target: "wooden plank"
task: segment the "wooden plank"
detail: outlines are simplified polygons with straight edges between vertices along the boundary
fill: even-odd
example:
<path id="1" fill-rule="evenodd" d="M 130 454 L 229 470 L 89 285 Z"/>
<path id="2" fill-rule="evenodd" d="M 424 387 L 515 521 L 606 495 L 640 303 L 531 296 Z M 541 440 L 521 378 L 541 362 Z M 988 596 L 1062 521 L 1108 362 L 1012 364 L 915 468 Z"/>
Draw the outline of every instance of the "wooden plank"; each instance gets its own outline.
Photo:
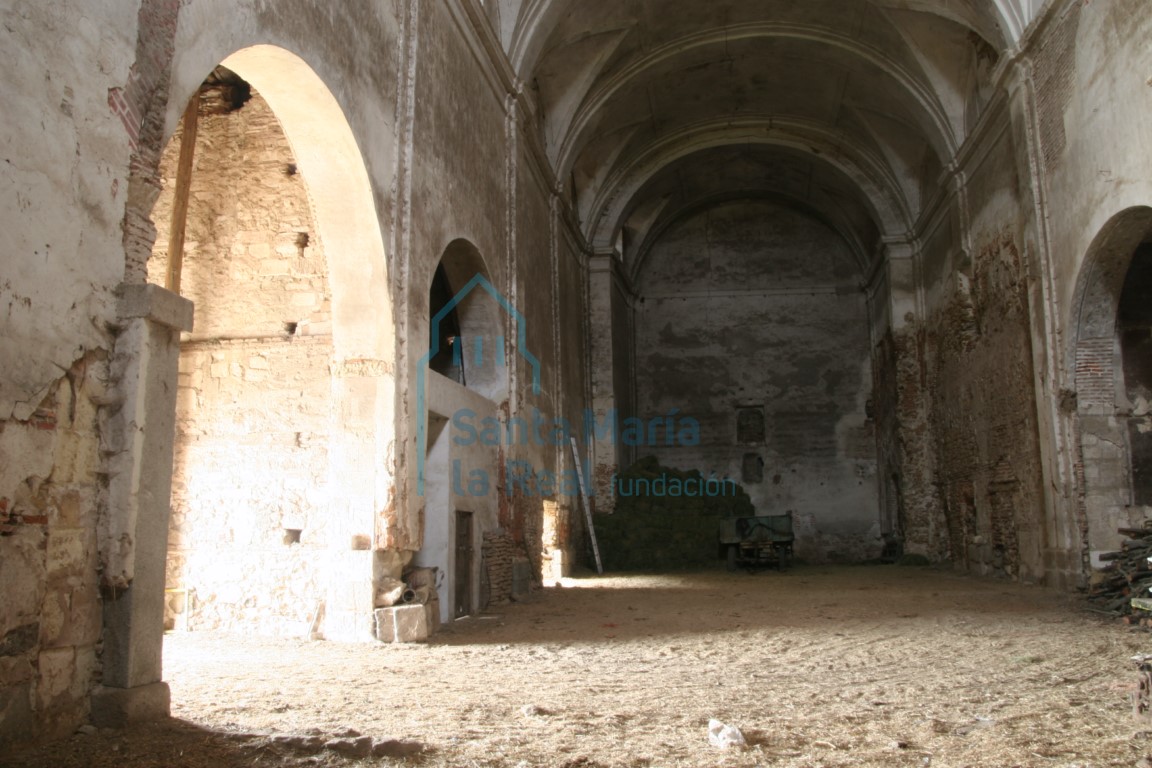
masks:
<path id="1" fill-rule="evenodd" d="M 189 101 L 183 116 L 183 130 L 175 185 L 173 207 L 169 233 L 168 262 L 165 287 L 174 293 L 180 294 L 180 289 L 188 208 L 195 147 L 198 130 L 199 96 L 198 91 Z"/>
<path id="2" fill-rule="evenodd" d="M 1152 598 L 1133 597 L 1130 601 L 1132 608 L 1136 610 L 1147 611 L 1152 611 Z"/>

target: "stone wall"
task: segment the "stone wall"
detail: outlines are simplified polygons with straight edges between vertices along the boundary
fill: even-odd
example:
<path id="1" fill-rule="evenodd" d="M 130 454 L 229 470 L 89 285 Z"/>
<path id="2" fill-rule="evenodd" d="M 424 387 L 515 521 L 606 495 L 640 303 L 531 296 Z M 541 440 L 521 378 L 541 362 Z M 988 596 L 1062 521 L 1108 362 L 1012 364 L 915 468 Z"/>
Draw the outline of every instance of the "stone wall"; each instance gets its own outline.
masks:
<path id="1" fill-rule="evenodd" d="M 872 387 L 866 305 L 848 246 L 830 229 L 806 215 L 776 203 L 752 201 L 722 204 L 670 227 L 648 255 L 639 280 L 636 319 L 636 415 L 646 422 L 676 412 L 675 419 L 692 418 L 700 423 L 700 445 L 688 445 L 661 432 L 655 445 L 645 444 L 640 450 L 657 455 L 663 464 L 734 479 L 746 488 L 759 514 L 795 513 L 798 557 L 813 561 L 854 561 L 877 556 L 881 547 L 873 424 L 865 413 Z"/>
<path id="2" fill-rule="evenodd" d="M 454 0 L 334 5 L 297 0 L 162 0 L 98 5 L 65 1 L 8 4 L 0 31 L 10 57 L 0 92 L 9 109 L 0 175 L 7 249 L 0 289 L 0 671 L 0 740 L 63 734 L 85 719 L 97 683 L 126 692 L 160 682 L 160 619 L 147 605 L 162 596 L 164 535 L 147 528 L 167 516 L 170 401 L 180 388 L 182 459 L 208 469 L 183 472 L 173 541 L 195 543 L 170 562 L 173 589 L 208 556 L 220 575 L 202 580 L 205 625 L 237 623 L 295 635 L 309 618 L 321 559 L 314 547 L 326 451 L 347 473 L 332 491 L 330 525 L 388 551 L 340 550 L 324 565 L 340 576 L 340 608 L 369 620 L 373 565 L 398 570 L 422 545 L 428 510 L 415 493 L 416 358 L 428 335 L 426 306 L 430 276 L 449 242 L 474 242 L 499 290 L 527 311 L 531 345 L 546 371 L 541 392 L 532 391 L 522 358 L 511 376 L 507 414 L 534 407 L 577 423 L 595 398 L 593 375 L 631 409 L 631 349 L 638 351 L 639 415 L 698 400 L 713 441 L 694 456 L 661 456 L 666 463 L 755 476 L 763 459 L 764 480 L 749 485 L 766 505 L 812 503 L 818 554 L 847 554 L 872 537 L 865 520 L 896 520 L 910 550 L 966 562 L 974 571 L 1034 578 L 1037 548 L 1045 548 L 1044 573 L 1082 574 L 1080 551 L 1113 549 L 1116 525 L 1145 515 L 1132 501 L 1127 449 L 1115 433 L 1131 416 L 1101 385 L 1115 382 L 1109 336 L 1080 333 L 1115 307 L 1086 291 L 1111 241 L 1111 225 L 1152 204 L 1152 110 L 1148 105 L 1152 21 L 1145 0 L 1053 1 L 995 73 L 996 87 L 967 144 L 927 184 L 890 313 L 869 354 L 863 298 L 834 279 L 813 295 L 776 296 L 766 304 L 668 293 L 638 309 L 634 346 L 624 323 L 606 362 L 589 354 L 588 296 L 599 297 L 566 187 L 544 166 L 529 91 L 511 72 L 478 4 Z M 297 175 L 282 143 L 265 143 L 272 119 L 241 109 L 228 132 L 207 122 L 204 134 L 236 153 L 211 173 L 258 201 L 194 216 L 186 285 L 201 314 L 181 370 L 165 356 L 182 304 L 141 284 L 162 270 L 167 202 L 156 207 L 160 155 L 191 93 L 227 57 L 257 45 L 276 50 L 258 73 L 277 85 L 295 122 Z M 583 538 L 577 499 L 489 499 L 478 513 L 487 531 L 507 522 L 514 540 L 575 552 Z M 767 329 L 798 331 L 781 317 L 810 317 L 816 309 L 839 344 L 816 350 L 840 364 L 785 364 Z M 241 460 L 280 473 L 268 506 L 246 520 L 225 507 L 252 504 L 256 487 L 232 470 Z M 790 438 L 776 446 L 734 443 L 736 408 L 763 409 L 766 434 Z M 870 382 L 884 476 L 883 517 L 873 499 L 866 402 Z M 698 381 L 656 380 L 662 343 L 703 372 Z M 567 451 L 535 445 L 509 453 L 552 470 L 570 466 Z M 234 591 L 241 569 L 272 573 L 272 562 L 283 569 L 250 595 Z M 739 327 L 749 346 L 724 350 L 720 321 Z M 820 516 L 831 508 L 850 530 L 834 541 Z M 333 439 L 328 408 L 361 429 Z M 258 446 L 195 437 L 261 434 Z M 274 222 L 247 219 L 274 199 L 281 208 Z M 748 347 L 764 357 L 748 372 L 735 366 Z M 300 192 L 309 177 L 330 192 L 308 201 Z M 714 366 L 699 349 L 735 353 Z M 1149 230 L 1143 225 L 1128 245 L 1127 259 Z M 493 450 L 483 461 L 497 468 L 507 456 Z M 226 199 L 202 187 L 199 202 Z M 199 409 L 214 422 L 198 434 Z M 194 485 L 220 469 L 222 482 Z M 788 461 L 811 450 L 821 461 Z"/>
<path id="3" fill-rule="evenodd" d="M 32 734 L 61 735 L 88 715 L 88 692 L 99 675 L 98 645 L 102 634 L 95 518 L 103 497 L 97 402 L 105 390 L 108 371 L 106 355 L 95 351 L 76 362 L 28 419 L 0 422 L 0 581 L 4 586 L 0 600 L 0 744 Z"/>
<path id="4" fill-rule="evenodd" d="M 181 293 L 196 301 L 195 330 L 182 344 L 178 386 L 176 450 L 169 543 L 166 627 L 190 630 L 238 630 L 305 637 L 326 594 L 324 558 L 330 544 L 326 523 L 331 423 L 331 305 L 324 249 L 314 227 L 307 186 L 277 118 L 257 91 L 239 110 L 221 112 L 217 90 L 204 87 L 190 197 Z M 160 171 L 164 185 L 153 216 L 160 234 L 149 269 L 152 282 L 164 281 L 177 160 L 183 135 L 179 130 L 164 153 Z"/>
<path id="5" fill-rule="evenodd" d="M 0 40 L 10 55 L 0 93 L 5 104 L 20 105 L 6 113 L 0 180 L 6 248 L 0 270 L 0 584 L 0 754 L 12 740 L 63 736 L 88 716 L 91 690 L 100 677 L 101 601 L 97 523 L 107 513 L 108 457 L 116 447 L 107 428 L 114 396 L 110 372 L 117 315 L 116 289 L 124 274 L 122 217 L 128 190 L 128 163 L 134 146 L 119 116 L 108 108 L 109 91 L 127 83 L 134 58 L 138 9 L 131 3 L 106 7 L 94 15 L 89 3 L 67 1 L 53 4 L 9 4 L 1 13 Z"/>

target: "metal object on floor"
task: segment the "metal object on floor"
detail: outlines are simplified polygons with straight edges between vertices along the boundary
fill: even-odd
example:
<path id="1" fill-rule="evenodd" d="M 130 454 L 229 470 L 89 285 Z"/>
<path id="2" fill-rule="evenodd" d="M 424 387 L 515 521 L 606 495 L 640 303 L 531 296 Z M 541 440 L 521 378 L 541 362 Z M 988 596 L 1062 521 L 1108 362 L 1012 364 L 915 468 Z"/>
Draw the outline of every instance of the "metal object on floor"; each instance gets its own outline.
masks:
<path id="1" fill-rule="evenodd" d="M 786 514 L 726 518 L 720 522 L 718 540 L 725 553 L 728 569 L 735 570 L 740 567 L 754 568 L 775 566 L 779 571 L 787 568 L 791 561 L 794 539 L 792 513 L 790 509 Z"/>

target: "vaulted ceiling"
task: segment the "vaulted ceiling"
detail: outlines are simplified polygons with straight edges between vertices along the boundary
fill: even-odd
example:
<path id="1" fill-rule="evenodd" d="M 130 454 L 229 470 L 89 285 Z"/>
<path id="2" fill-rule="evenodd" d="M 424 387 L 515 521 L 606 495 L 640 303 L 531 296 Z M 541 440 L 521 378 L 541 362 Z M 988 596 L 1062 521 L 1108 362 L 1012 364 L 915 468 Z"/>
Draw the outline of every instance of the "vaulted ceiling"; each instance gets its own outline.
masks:
<path id="1" fill-rule="evenodd" d="M 535 98 L 542 139 L 559 178 L 568 185 L 587 238 L 598 248 L 620 247 L 625 260 L 636 263 L 660 232 L 682 215 L 714 201 L 742 197 L 773 197 L 806 209 L 843 234 L 865 271 L 884 238 L 905 238 L 986 103 L 997 63 L 1014 45 L 1039 0 L 558 0 L 485 0 L 515 70 Z"/>

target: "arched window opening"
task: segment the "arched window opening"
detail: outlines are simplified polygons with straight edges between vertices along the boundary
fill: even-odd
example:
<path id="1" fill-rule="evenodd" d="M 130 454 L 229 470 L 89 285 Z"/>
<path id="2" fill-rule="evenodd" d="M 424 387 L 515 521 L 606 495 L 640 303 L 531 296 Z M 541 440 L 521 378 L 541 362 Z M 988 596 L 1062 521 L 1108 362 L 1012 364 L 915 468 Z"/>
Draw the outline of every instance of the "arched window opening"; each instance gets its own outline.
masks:
<path id="1" fill-rule="evenodd" d="M 1121 368 L 1123 376 L 1123 392 L 1131 409 L 1129 421 L 1129 436 L 1133 503 L 1142 506 L 1152 505 L 1152 244 L 1142 243 L 1135 252 L 1125 278 L 1117 313 L 1117 333 L 1121 355 Z"/>
<path id="2" fill-rule="evenodd" d="M 506 308 L 501 306 L 502 298 L 494 288 L 480 252 L 467 240 L 456 240 L 448 245 L 436 269 L 429 292 L 429 368 L 494 402 L 499 402 L 508 395 L 508 370 L 505 337 Z"/>
<path id="3" fill-rule="evenodd" d="M 460 319 L 457 310 L 453 307 L 439 323 L 430 325 L 430 349 L 435 351 L 429 361 L 429 367 L 434 371 L 462 385 L 467 386 L 467 378 L 464 365 L 464 356 L 462 352 Z M 451 302 L 455 294 L 442 263 L 436 269 L 430 292 L 430 314 L 434 318 Z"/>

